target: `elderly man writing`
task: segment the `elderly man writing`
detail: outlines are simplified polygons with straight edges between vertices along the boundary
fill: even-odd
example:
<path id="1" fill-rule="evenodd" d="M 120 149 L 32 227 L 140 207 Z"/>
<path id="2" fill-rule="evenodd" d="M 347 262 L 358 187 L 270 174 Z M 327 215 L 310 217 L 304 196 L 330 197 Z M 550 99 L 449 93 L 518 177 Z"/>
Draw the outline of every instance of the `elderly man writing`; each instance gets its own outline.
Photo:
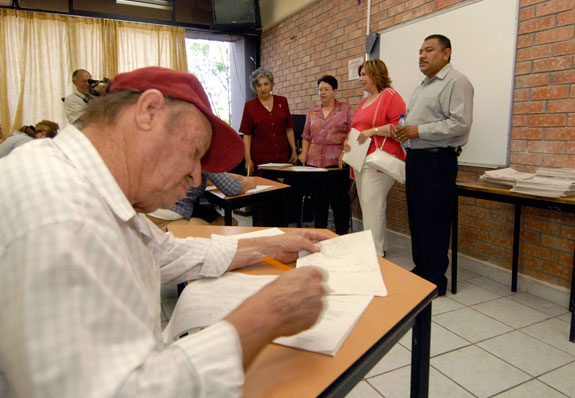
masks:
<path id="1" fill-rule="evenodd" d="M 317 320 L 325 293 L 321 273 L 312 267 L 288 272 L 247 300 L 223 321 L 167 346 L 162 342 L 160 316 L 160 284 L 175 283 L 191 279 L 219 276 L 226 271 L 259 262 L 262 253 L 286 262 L 295 260 L 299 249 L 318 251 L 313 242 L 326 237 L 318 233 L 303 232 L 274 237 L 235 241 L 220 237 L 209 239 L 177 239 L 155 227 L 143 214 L 161 207 L 168 208 L 201 180 L 201 168 L 214 173 L 231 169 L 243 156 L 243 142 L 229 126 L 212 114 L 207 96 L 195 76 L 162 68 L 145 68 L 116 76 L 106 95 L 90 103 L 83 117 L 87 127 L 80 131 L 70 124 L 53 140 L 43 140 L 0 161 L 0 210 L 4 217 L 0 230 L 0 397 L 118 397 L 235 396 L 240 394 L 244 370 L 264 346 L 278 336 L 290 335 L 310 327 Z"/>

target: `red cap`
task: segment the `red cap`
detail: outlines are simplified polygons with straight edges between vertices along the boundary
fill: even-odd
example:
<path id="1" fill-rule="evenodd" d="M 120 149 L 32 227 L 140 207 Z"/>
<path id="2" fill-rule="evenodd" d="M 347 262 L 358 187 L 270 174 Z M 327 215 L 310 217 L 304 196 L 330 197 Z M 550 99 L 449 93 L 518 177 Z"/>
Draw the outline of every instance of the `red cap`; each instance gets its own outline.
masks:
<path id="1" fill-rule="evenodd" d="M 150 89 L 157 89 L 166 96 L 191 103 L 197 107 L 207 118 L 211 124 L 213 133 L 209 151 L 202 157 L 202 169 L 209 172 L 225 172 L 230 170 L 240 163 L 244 155 L 243 141 L 235 130 L 215 115 L 212 112 L 209 100 L 199 80 L 192 74 L 159 67 L 147 67 L 116 75 L 108 88 L 109 92 L 128 90 L 144 91 Z"/>

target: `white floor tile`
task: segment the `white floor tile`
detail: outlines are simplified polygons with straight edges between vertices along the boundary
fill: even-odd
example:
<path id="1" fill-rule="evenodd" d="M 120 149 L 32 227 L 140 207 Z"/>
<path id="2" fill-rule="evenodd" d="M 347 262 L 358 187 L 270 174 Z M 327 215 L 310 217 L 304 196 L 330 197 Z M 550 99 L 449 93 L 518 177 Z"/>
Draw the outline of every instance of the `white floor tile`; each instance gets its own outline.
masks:
<path id="1" fill-rule="evenodd" d="M 406 398 L 410 396 L 410 367 L 409 366 L 367 380 L 375 388 L 386 398 Z M 472 398 L 473 395 L 466 391 L 451 380 L 443 375 L 432 367 L 430 370 L 429 393 L 429 398 Z"/>
<path id="2" fill-rule="evenodd" d="M 529 380 L 530 376 L 492 355 L 482 350 L 475 346 L 470 346 L 438 357 L 432 358 L 431 364 L 440 371 L 458 384 L 478 397 L 487 397 Z"/>
<path id="3" fill-rule="evenodd" d="M 511 286 L 495 281 L 485 277 L 477 277 L 479 278 L 468 279 L 467 282 L 468 282 L 485 289 L 493 292 L 501 296 L 508 296 L 514 294 L 511 290 Z"/>
<path id="4" fill-rule="evenodd" d="M 575 343 L 569 341 L 568 338 L 570 324 L 557 318 L 553 318 L 543 322 L 529 326 L 525 328 L 521 329 L 521 331 L 527 334 L 551 345 L 572 355 L 575 355 Z"/>
<path id="5" fill-rule="evenodd" d="M 572 315 L 569 311 L 568 313 L 562 315 L 558 317 L 557 318 L 566 322 L 571 322 Z"/>
<path id="6" fill-rule="evenodd" d="M 462 308 L 464 307 L 464 305 L 452 299 L 450 292 L 446 296 L 438 297 L 433 300 L 432 307 L 432 316 Z"/>
<path id="7" fill-rule="evenodd" d="M 393 370 L 406 366 L 411 364 L 411 352 L 399 344 L 397 344 L 367 373 L 366 378 L 372 377 Z"/>
<path id="8" fill-rule="evenodd" d="M 515 331 L 476 344 L 482 348 L 531 375 L 532 376 L 538 376 L 549 371 L 560 367 L 570 362 L 575 360 L 575 356 L 566 353 L 538 340 L 519 331 Z"/>
<path id="9" fill-rule="evenodd" d="M 431 343 L 430 356 L 432 357 L 470 345 L 468 341 L 460 337 L 434 322 L 432 322 L 431 335 Z M 411 351 L 411 347 L 412 341 L 411 337 L 412 335 L 410 330 L 400 341 L 400 344 L 404 346 L 407 350 Z"/>
<path id="10" fill-rule="evenodd" d="M 515 328 L 521 328 L 542 321 L 551 317 L 551 316 L 533 309 L 524 305 L 506 298 L 502 298 L 495 300 L 475 305 L 470 308 L 472 308 L 499 321 Z"/>
<path id="11" fill-rule="evenodd" d="M 520 292 L 507 297 L 510 299 L 552 316 L 558 316 L 564 314 L 568 312 L 568 307 L 561 306 L 557 304 L 551 302 L 538 297 Z"/>
<path id="12" fill-rule="evenodd" d="M 554 371 L 540 377 L 539 379 L 550 386 L 560 391 L 570 397 L 575 397 L 575 362 L 573 362 L 560 368 Z"/>
<path id="13" fill-rule="evenodd" d="M 494 398 L 523 398 L 527 397 L 540 398 L 565 398 L 565 395 L 564 395 L 542 383 L 537 380 L 532 380 L 495 396 Z"/>
<path id="14" fill-rule="evenodd" d="M 501 296 L 495 293 L 480 287 L 468 282 L 459 282 L 458 285 L 458 293 L 449 297 L 465 305 L 472 305 L 492 300 L 501 297 Z"/>
<path id="15" fill-rule="evenodd" d="M 463 308 L 433 317 L 433 321 L 439 324 L 448 330 L 471 342 L 476 342 L 509 332 L 513 329 L 498 321 L 488 317 L 470 308 Z"/>
<path id="16" fill-rule="evenodd" d="M 482 276 L 474 272 L 461 267 L 458 265 L 457 274 L 457 276 L 458 282 L 465 281 L 469 279 L 477 278 Z M 451 267 L 450 267 L 447 272 L 448 275 L 451 275 Z M 461 260 L 462 259 L 458 259 L 458 264 Z"/>
<path id="17" fill-rule="evenodd" d="M 363 380 L 354 387 L 346 396 L 346 398 L 382 398 L 382 396 L 370 385 L 364 380 Z"/>

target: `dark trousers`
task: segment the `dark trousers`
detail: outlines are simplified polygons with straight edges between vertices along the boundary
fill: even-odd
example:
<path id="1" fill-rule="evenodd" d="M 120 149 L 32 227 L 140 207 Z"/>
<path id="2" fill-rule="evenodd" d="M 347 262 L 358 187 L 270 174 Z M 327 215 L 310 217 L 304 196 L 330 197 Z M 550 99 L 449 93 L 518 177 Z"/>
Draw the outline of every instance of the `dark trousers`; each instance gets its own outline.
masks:
<path id="1" fill-rule="evenodd" d="M 449 263 L 448 255 L 452 218 L 456 192 L 457 156 L 453 148 L 435 148 L 431 150 L 420 149 L 408 150 L 406 161 L 406 190 L 409 224 L 412 241 L 412 255 L 415 266 L 414 273 L 437 285 L 440 291 L 447 287 L 447 279 L 445 273 Z"/>
<path id="2" fill-rule="evenodd" d="M 331 178 L 318 182 L 312 189 L 312 195 L 314 203 L 314 224 L 315 228 L 326 228 L 328 223 L 328 215 L 330 203 L 333 212 L 335 228 L 338 235 L 343 235 L 348 233 L 350 221 L 350 204 L 349 191 L 350 187 L 349 170 L 345 169 L 340 172 L 336 178 Z"/>

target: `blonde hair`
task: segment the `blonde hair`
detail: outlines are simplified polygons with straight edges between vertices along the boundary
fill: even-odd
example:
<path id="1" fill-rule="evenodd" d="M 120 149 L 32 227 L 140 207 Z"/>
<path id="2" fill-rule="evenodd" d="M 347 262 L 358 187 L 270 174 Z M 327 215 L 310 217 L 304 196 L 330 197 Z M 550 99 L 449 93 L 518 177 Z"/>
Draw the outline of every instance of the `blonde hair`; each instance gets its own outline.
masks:
<path id="1" fill-rule="evenodd" d="M 386 87 L 391 87 L 392 80 L 390 79 L 388 70 L 384 62 L 379 59 L 369 60 L 363 62 L 358 68 L 358 75 L 361 76 L 361 72 L 364 68 L 367 75 L 372 79 L 373 79 L 378 91 L 383 91 Z"/>

